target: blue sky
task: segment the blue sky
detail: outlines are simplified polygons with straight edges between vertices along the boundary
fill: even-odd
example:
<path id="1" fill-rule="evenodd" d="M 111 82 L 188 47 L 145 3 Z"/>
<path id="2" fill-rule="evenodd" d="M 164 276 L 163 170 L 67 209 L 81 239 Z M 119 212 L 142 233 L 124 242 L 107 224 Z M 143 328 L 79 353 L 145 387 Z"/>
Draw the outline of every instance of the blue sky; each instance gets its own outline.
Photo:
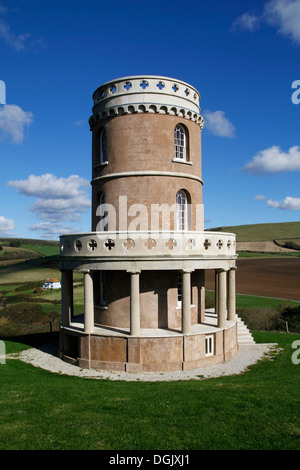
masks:
<path id="1" fill-rule="evenodd" d="M 299 125 L 300 121 L 300 0 L 244 1 L 232 0 L 143 1 L 61 0 L 0 0 L 0 81 L 0 152 L 0 236 L 57 239 L 60 233 L 90 231 L 91 134 L 87 123 L 92 111 L 92 93 L 104 82 L 120 77 L 143 74 L 169 76 L 189 83 L 200 92 L 201 113 L 206 120 L 202 136 L 205 228 L 229 225 L 295 221 L 300 220 L 300 191 L 299 187 L 300 153 Z"/>

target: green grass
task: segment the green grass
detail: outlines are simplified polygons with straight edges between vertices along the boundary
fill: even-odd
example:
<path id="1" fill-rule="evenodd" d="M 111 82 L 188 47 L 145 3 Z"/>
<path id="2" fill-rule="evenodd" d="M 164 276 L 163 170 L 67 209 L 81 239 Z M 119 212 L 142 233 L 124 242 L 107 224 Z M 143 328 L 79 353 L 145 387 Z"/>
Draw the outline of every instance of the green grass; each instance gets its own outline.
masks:
<path id="1" fill-rule="evenodd" d="M 295 252 L 259 252 L 237 251 L 238 258 L 274 258 L 295 257 L 300 257 L 300 253 L 299 251 Z"/>
<path id="2" fill-rule="evenodd" d="M 58 245 L 51 246 L 43 245 L 26 244 L 22 244 L 22 248 L 33 251 L 44 256 L 51 256 L 59 254 L 60 250 Z"/>
<path id="3" fill-rule="evenodd" d="M 0 449 L 4 449 L 127 450 L 199 450 L 212 449 L 278 450 L 299 449 L 300 426 L 299 387 L 299 366 L 292 363 L 292 342 L 300 339 L 300 335 L 254 332 L 256 341 L 278 343 L 282 350 L 275 358 L 261 361 L 244 374 L 211 379 L 170 382 L 127 382 L 78 378 L 48 372 L 17 360 L 7 359 L 5 365 L 0 365 Z M 8 342 L 7 351 L 20 351 L 23 345 Z"/>
<path id="4" fill-rule="evenodd" d="M 239 242 L 244 241 L 265 241 L 277 239 L 279 240 L 296 239 L 300 239 L 300 222 L 287 222 L 285 223 L 278 223 L 256 224 L 250 225 L 232 226 L 220 227 L 207 230 L 214 230 L 235 233 Z"/>
<path id="5" fill-rule="evenodd" d="M 41 280 L 46 280 L 47 277 L 55 277 L 60 279 L 60 270 L 53 267 L 41 266 L 33 266 L 25 262 L 21 262 L 19 263 L 13 264 L 6 266 L 0 266 L 0 283 L 2 284 L 14 282 L 21 282 Z"/>
<path id="6" fill-rule="evenodd" d="M 291 301 L 284 299 L 278 299 L 267 297 L 258 296 L 243 294 L 236 294 L 236 307 L 257 309 L 260 308 L 272 308 L 276 309 L 283 305 L 289 305 L 294 306 L 299 304 L 300 302 L 295 301 Z M 206 289 L 206 294 L 210 299 L 214 299 L 214 291 L 210 291 Z"/>

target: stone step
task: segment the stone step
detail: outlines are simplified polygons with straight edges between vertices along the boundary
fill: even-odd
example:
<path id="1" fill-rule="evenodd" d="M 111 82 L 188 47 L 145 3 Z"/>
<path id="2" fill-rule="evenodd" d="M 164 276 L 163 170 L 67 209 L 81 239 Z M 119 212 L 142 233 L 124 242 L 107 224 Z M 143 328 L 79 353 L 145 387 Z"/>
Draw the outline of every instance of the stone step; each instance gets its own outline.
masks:
<path id="1" fill-rule="evenodd" d="M 248 328 L 245 324 L 241 319 L 240 317 L 236 316 L 237 320 L 238 344 L 244 344 L 242 345 L 249 344 L 255 344 L 255 342 L 251 333 Z M 215 313 L 214 308 L 209 308 L 211 309 L 206 309 L 206 316 L 209 317 L 214 317 L 214 319 L 217 315 Z"/>
<path id="2" fill-rule="evenodd" d="M 255 344 L 254 338 L 248 328 L 242 320 L 237 315 L 237 325 L 238 339 L 238 343 L 241 344 Z"/>

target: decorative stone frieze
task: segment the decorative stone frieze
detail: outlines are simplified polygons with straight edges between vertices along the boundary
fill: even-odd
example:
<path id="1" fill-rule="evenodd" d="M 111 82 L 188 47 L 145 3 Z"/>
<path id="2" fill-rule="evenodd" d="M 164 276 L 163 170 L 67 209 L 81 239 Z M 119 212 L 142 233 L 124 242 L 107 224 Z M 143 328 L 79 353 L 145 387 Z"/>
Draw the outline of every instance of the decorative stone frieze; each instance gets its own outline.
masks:
<path id="1" fill-rule="evenodd" d="M 143 231 L 123 232 L 119 231 L 117 232 L 94 232 L 83 234 L 78 234 L 64 235 L 60 237 L 61 245 L 61 259 L 72 256 L 77 257 L 119 257 L 123 259 L 130 257 L 142 257 L 146 255 L 150 255 L 155 257 L 166 256 L 172 256 L 173 259 L 177 256 L 189 255 L 205 257 L 225 257 L 236 258 L 235 243 L 235 235 L 229 233 L 207 232 L 195 232 L 191 231 L 181 232 L 149 232 Z"/>

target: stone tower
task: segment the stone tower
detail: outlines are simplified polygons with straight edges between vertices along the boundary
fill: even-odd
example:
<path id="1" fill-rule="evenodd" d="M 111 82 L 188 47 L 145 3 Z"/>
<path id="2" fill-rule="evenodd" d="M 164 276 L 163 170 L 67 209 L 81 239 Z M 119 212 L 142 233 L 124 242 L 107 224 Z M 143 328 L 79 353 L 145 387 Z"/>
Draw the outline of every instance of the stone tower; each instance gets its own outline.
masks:
<path id="1" fill-rule="evenodd" d="M 61 357 L 83 367 L 129 371 L 148 371 L 181 370 L 228 360 L 238 350 L 235 308 L 235 235 L 226 233 L 204 232 L 202 207 L 201 136 L 203 125 L 199 104 L 200 96 L 196 89 L 181 81 L 159 76 L 131 76 L 107 82 L 95 91 L 93 113 L 89 121 L 92 134 L 92 232 L 61 236 L 62 306 L 62 316 L 60 350 Z M 84 315 L 73 316 L 73 270 L 84 272 Z M 209 317 L 205 309 L 205 270 L 215 270 L 215 313 Z"/>

